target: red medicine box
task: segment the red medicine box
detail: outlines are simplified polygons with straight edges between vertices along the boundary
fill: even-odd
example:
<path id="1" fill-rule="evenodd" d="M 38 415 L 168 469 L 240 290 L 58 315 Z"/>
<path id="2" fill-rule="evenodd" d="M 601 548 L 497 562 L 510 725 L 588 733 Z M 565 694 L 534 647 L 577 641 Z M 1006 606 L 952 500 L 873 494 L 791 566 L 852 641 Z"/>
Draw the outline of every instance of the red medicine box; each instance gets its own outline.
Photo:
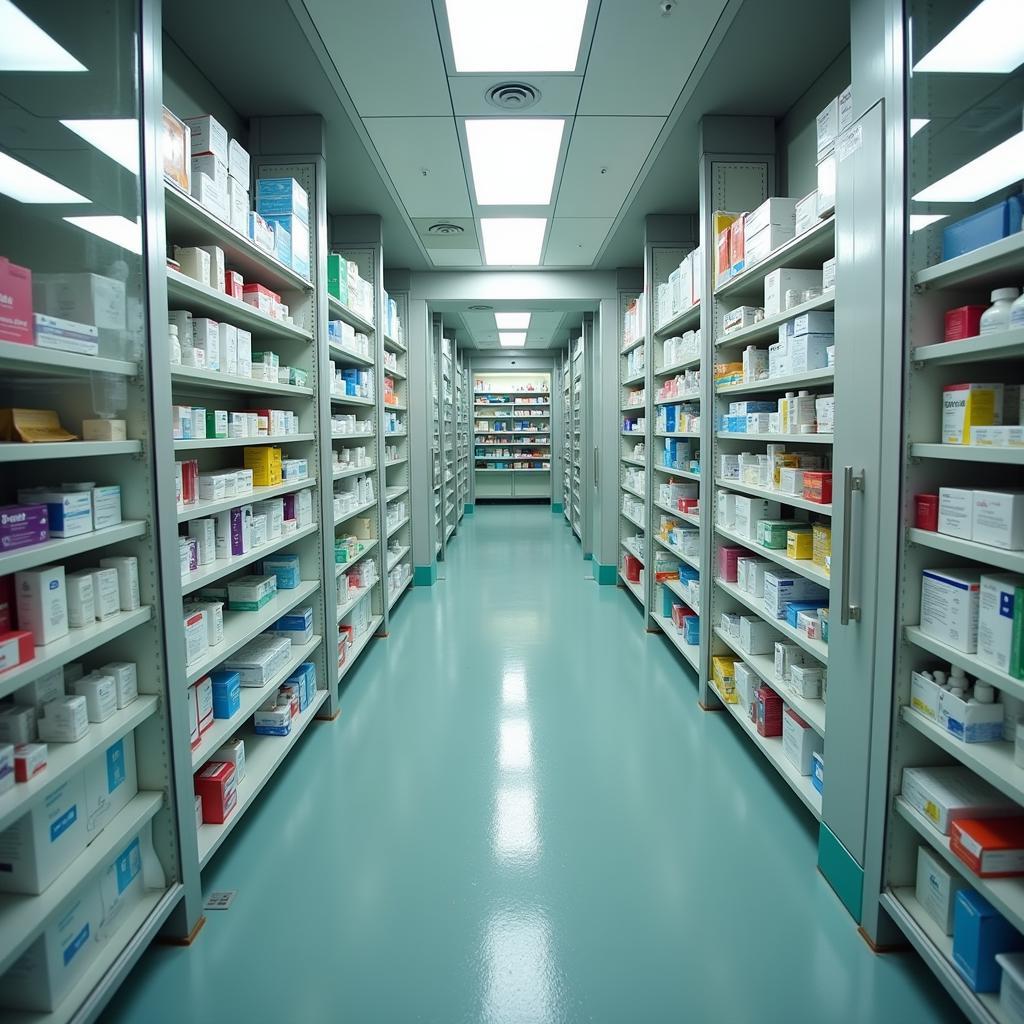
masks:
<path id="1" fill-rule="evenodd" d="M 951 822 L 950 833 L 950 849 L 979 877 L 1010 877 L 1024 874 L 1024 816 L 986 819 L 956 819 Z"/>
<path id="2" fill-rule="evenodd" d="M 32 290 L 32 278 L 30 270 L 10 262 L 6 257 L 0 257 L 0 340 L 30 345 L 34 344 Z"/>
<path id="3" fill-rule="evenodd" d="M 13 669 L 33 659 L 35 650 L 33 634 L 28 631 L 8 631 L 0 634 L 0 673 Z"/>
<path id="4" fill-rule="evenodd" d="M 915 498 L 915 527 L 918 529 L 936 532 L 938 519 L 939 499 L 938 494 L 917 494 Z"/>
<path id="5" fill-rule="evenodd" d="M 986 307 L 982 305 L 966 305 L 949 310 L 945 313 L 944 340 L 948 342 L 978 336 L 980 332 L 980 318 Z"/>
<path id="6" fill-rule="evenodd" d="M 225 292 L 228 296 L 239 300 L 243 300 L 243 296 L 244 280 L 241 274 L 235 271 L 227 270 L 225 273 Z"/>
<path id="7" fill-rule="evenodd" d="M 803 476 L 803 497 L 807 500 L 828 505 L 832 500 L 832 472 L 804 471 Z"/>
<path id="8" fill-rule="evenodd" d="M 194 777 L 194 791 L 201 798 L 203 824 L 223 824 L 237 803 L 237 790 L 234 764 L 228 762 L 212 761 L 204 765 Z"/>
<path id="9" fill-rule="evenodd" d="M 627 580 L 634 583 L 639 583 L 641 569 L 642 569 L 641 563 L 634 556 L 627 554 L 624 559 L 624 574 Z"/>

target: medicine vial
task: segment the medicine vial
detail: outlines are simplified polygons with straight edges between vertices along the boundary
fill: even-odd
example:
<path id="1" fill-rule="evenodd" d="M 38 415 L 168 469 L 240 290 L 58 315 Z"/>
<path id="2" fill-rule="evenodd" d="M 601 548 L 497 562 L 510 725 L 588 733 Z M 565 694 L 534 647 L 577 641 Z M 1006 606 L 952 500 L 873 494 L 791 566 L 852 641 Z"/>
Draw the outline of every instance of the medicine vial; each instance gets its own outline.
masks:
<path id="1" fill-rule="evenodd" d="M 991 704 L 995 702 L 995 688 L 991 685 L 979 680 L 975 683 L 973 695 L 973 699 L 980 704 Z"/>
<path id="2" fill-rule="evenodd" d="M 1010 327 L 1024 327 L 1024 293 L 1013 302 L 1010 310 L 1009 323 Z"/>
<path id="3" fill-rule="evenodd" d="M 171 365 L 181 365 L 182 357 L 181 347 L 178 335 L 178 327 L 174 324 L 168 324 L 168 336 Z"/>
<path id="4" fill-rule="evenodd" d="M 1009 329 L 1011 309 L 1020 294 L 1017 288 L 998 288 L 991 292 L 992 305 L 980 317 L 980 334 L 984 335 L 994 332 Z"/>

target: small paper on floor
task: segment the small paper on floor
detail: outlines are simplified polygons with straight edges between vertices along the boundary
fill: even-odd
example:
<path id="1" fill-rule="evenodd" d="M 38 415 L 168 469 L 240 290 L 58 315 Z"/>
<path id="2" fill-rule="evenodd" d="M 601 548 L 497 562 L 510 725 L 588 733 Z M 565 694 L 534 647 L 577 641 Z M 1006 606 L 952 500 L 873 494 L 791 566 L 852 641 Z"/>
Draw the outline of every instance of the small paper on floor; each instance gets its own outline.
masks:
<path id="1" fill-rule="evenodd" d="M 227 891 L 215 891 L 208 894 L 204 904 L 204 909 L 208 911 L 228 910 L 237 893 L 237 890 L 229 890 Z"/>

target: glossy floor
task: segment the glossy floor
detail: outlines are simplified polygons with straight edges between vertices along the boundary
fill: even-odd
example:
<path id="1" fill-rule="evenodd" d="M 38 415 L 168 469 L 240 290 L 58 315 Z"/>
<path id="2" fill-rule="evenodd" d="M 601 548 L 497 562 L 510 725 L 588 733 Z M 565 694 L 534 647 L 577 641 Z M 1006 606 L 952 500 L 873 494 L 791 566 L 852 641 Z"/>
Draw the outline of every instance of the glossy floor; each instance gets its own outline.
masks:
<path id="1" fill-rule="evenodd" d="M 239 891 L 231 910 L 212 914 L 193 949 L 150 949 L 105 1016 L 120 1022 L 429 1022 L 433 1024 L 541 1024 L 545 1022 L 934 1022 L 961 1019 L 915 955 L 874 956 L 815 867 L 815 834 L 808 816 L 727 716 L 700 712 L 693 683 L 664 637 L 645 635 L 637 607 L 624 591 L 594 584 L 563 518 L 539 506 L 488 506 L 465 518 L 451 549 L 445 582 L 409 592 L 397 607 L 391 638 L 374 642 L 351 676 L 338 722 L 315 726 L 226 845 L 206 878 L 209 887 Z"/>

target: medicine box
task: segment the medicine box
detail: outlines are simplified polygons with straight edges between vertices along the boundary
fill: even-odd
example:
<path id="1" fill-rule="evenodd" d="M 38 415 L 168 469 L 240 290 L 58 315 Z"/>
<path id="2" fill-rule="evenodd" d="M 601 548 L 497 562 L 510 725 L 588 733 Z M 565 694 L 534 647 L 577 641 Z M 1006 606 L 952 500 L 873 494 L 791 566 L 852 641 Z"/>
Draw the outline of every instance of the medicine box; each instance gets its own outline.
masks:
<path id="1" fill-rule="evenodd" d="M 285 667 L 292 646 L 288 639 L 264 634 L 249 643 L 235 654 L 226 659 L 222 666 L 225 670 L 238 671 L 241 687 L 262 686 Z"/>
<path id="2" fill-rule="evenodd" d="M 308 606 L 303 608 L 295 609 L 287 615 L 279 619 L 270 630 L 277 637 L 286 639 L 293 644 L 306 644 L 312 639 L 313 631 L 313 608 Z"/>
<path id="3" fill-rule="evenodd" d="M 980 573 L 959 567 L 950 569 L 929 569 L 922 572 L 920 627 L 922 632 L 964 653 L 975 653 L 977 644 L 980 585 Z"/>
<path id="4" fill-rule="evenodd" d="M 966 383 L 943 386 L 941 442 L 948 444 L 971 444 L 971 427 L 1000 425 L 1002 421 L 1003 384 Z"/>
<path id="5" fill-rule="evenodd" d="M 1009 673 L 1014 629 L 1015 605 L 1015 592 L 1024 585 L 1024 577 L 1012 574 L 988 574 L 982 576 L 980 582 L 977 655 L 979 661 L 992 666 L 1005 673 Z"/>
<path id="6" fill-rule="evenodd" d="M 821 752 L 823 745 L 821 737 L 792 709 L 786 709 L 782 717 L 783 753 L 802 776 L 810 776 L 812 772 L 812 756 L 814 752 Z"/>
<path id="7" fill-rule="evenodd" d="M 938 532 L 967 540 L 972 540 L 974 492 L 970 489 L 946 487 L 940 487 L 937 526 Z"/>
<path id="8" fill-rule="evenodd" d="M 1016 816 L 978 820 L 959 818 L 952 822 L 950 832 L 950 848 L 978 877 L 1010 877 L 1024 874 L 1024 817 Z"/>
<path id="9" fill-rule="evenodd" d="M 1004 796 L 966 767 L 958 766 L 937 767 L 907 767 L 903 772 L 901 795 L 914 810 L 918 811 L 941 834 L 948 835 L 951 821 L 958 818 L 984 818 L 1004 816 L 1015 812 L 1016 806 L 1013 801 Z"/>
<path id="10" fill-rule="evenodd" d="M 210 761 L 194 775 L 194 791 L 202 799 L 203 824 L 223 824 L 237 804 L 237 784 L 234 765 L 230 762 Z"/>
<path id="11" fill-rule="evenodd" d="M 968 887 L 957 892 L 955 899 L 953 943 L 953 962 L 959 974 L 975 992 L 995 992 L 999 988 L 1001 970 L 995 959 L 998 954 L 1018 951 L 1024 948 L 1024 937 L 980 894 Z"/>
<path id="12" fill-rule="evenodd" d="M 257 611 L 273 598 L 277 591 L 277 577 L 273 575 L 256 576 L 252 575 L 238 578 L 229 582 L 228 587 L 228 597 L 229 609 L 235 611 Z"/>
<path id="13" fill-rule="evenodd" d="M 1024 550 L 1024 492 L 974 490 L 971 519 L 971 537 L 975 542 L 1013 551 Z"/>
<path id="14" fill-rule="evenodd" d="M 15 573 L 15 587 L 18 622 L 22 630 L 30 632 L 36 646 L 45 645 L 66 635 L 69 629 L 66 598 L 65 571 L 63 565 L 53 565 Z"/>
<path id="15" fill-rule="evenodd" d="M 958 697 L 947 691 L 943 691 L 940 696 L 940 724 L 951 734 L 966 743 L 987 743 L 1001 740 L 1003 732 L 1004 706 L 1000 703 L 971 703 Z"/>
<path id="16" fill-rule="evenodd" d="M 240 705 L 240 680 L 238 671 L 219 670 L 211 673 L 210 678 L 212 686 L 213 709 L 214 719 L 228 719 L 238 712 Z"/>
<path id="17" fill-rule="evenodd" d="M 20 504 L 7 506 L 0 508 L 0 554 L 45 542 L 49 537 L 47 504 L 40 502 L 36 502 L 29 504 Z"/>
<path id="18" fill-rule="evenodd" d="M 756 655 L 772 653 L 777 632 L 769 623 L 757 616 L 750 616 L 744 615 L 739 618 L 739 641 L 740 645 L 746 653 Z"/>
<path id="19" fill-rule="evenodd" d="M 68 684 L 70 693 L 85 698 L 88 718 L 91 723 L 102 723 L 117 711 L 115 682 L 113 678 L 99 673 L 92 672 L 75 681 Z"/>
<path id="20" fill-rule="evenodd" d="M 308 194 L 293 178 L 259 178 L 256 182 L 256 191 L 255 198 L 256 210 L 263 218 L 293 216 L 308 225 Z"/>
<path id="21" fill-rule="evenodd" d="M 86 815 L 87 840 L 91 842 L 129 802 L 138 793 L 138 783 L 134 732 L 129 732 L 126 736 L 108 745 L 101 754 L 88 762 L 85 769 Z"/>
<path id="22" fill-rule="evenodd" d="M 787 291 L 794 290 L 800 292 L 812 288 L 822 288 L 822 275 L 821 271 L 786 268 L 780 268 L 767 274 L 764 280 L 765 302 L 764 308 L 766 316 L 778 315 L 784 311 L 784 298 Z"/>
<path id="23" fill-rule="evenodd" d="M 933 680 L 914 670 L 911 674 L 911 688 L 910 705 L 912 709 L 930 720 L 939 723 L 941 719 L 941 707 L 944 690 Z"/>
<path id="24" fill-rule="evenodd" d="M 918 849 L 915 894 L 918 901 L 946 935 L 953 935 L 954 921 L 955 897 L 959 890 L 968 886 L 958 873 L 949 868 L 934 855 L 928 848 L 922 845 Z"/>
<path id="25" fill-rule="evenodd" d="M 184 123 L 189 127 L 191 135 L 191 155 L 196 156 L 209 153 L 226 166 L 229 160 L 229 147 L 227 130 L 212 116 L 208 114 L 184 119 Z"/>
<path id="26" fill-rule="evenodd" d="M 824 605 L 828 603 L 828 593 L 823 588 L 801 576 L 787 574 L 774 571 L 764 572 L 763 599 L 765 610 L 776 618 L 784 618 L 790 601 L 802 601 L 821 600 Z"/>
<path id="27" fill-rule="evenodd" d="M 752 267 L 766 259 L 772 252 L 794 237 L 795 226 L 768 225 L 754 234 L 747 234 L 745 241 L 745 267 Z"/>
<path id="28" fill-rule="evenodd" d="M 255 713 L 253 719 L 254 731 L 260 735 L 272 735 L 282 736 L 290 734 L 292 716 L 290 706 L 283 707 L 275 705 L 266 706 Z"/>

